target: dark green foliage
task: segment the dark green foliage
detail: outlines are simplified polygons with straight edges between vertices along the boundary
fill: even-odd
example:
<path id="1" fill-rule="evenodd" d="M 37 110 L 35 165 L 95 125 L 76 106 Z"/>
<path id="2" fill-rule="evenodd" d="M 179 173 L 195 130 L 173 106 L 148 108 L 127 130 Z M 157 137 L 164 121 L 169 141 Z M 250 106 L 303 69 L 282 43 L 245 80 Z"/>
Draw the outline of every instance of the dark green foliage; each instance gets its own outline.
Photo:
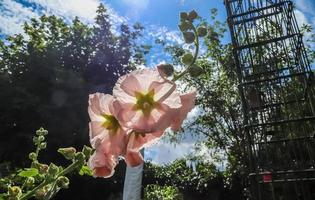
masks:
<path id="1" fill-rule="evenodd" d="M 144 194 L 144 200 L 161 200 L 159 199 L 168 200 L 182 200 L 183 198 L 176 187 L 172 186 L 163 186 L 155 185 L 151 184 L 153 185 L 148 185 L 145 187 Z"/>
<path id="2" fill-rule="evenodd" d="M 34 19 L 29 23 L 24 23 L 24 33 L 8 37 L 0 42 L 0 97 L 1 101 L 0 108 L 0 162 L 9 161 L 13 168 L 17 166 L 22 167 L 27 165 L 27 152 L 31 151 L 32 134 L 40 125 L 51 131 L 48 136 L 49 146 L 41 159 L 54 162 L 64 162 L 62 156 L 57 153 L 57 148 L 67 146 L 81 147 L 85 144 L 89 144 L 88 135 L 88 123 L 89 119 L 87 114 L 88 98 L 89 93 L 100 92 L 111 93 L 114 84 L 119 76 L 134 68 L 135 63 L 129 61 L 137 53 L 139 58 L 142 58 L 138 63 L 143 61 L 142 52 L 142 48 L 135 45 L 135 41 L 141 34 L 142 27 L 138 24 L 133 27 L 121 24 L 119 36 L 113 33 L 107 12 L 104 6 L 100 5 L 97 12 L 97 17 L 93 26 L 89 26 L 83 23 L 76 17 L 71 24 L 66 24 L 63 20 L 54 16 L 42 16 L 39 20 Z M 113 178 L 104 182 L 102 186 L 106 185 L 118 179 Z M 86 186 L 78 181 L 79 189 Z M 83 176 L 75 179 L 84 180 Z M 122 190 L 122 184 L 118 187 Z"/>
<path id="3" fill-rule="evenodd" d="M 158 166 L 150 163 L 146 163 L 144 177 L 144 187 L 147 185 L 154 184 L 165 187 L 165 186 L 169 186 L 176 187 L 183 196 L 183 199 L 205 199 L 205 197 L 210 197 L 213 199 L 223 199 L 224 195 L 224 187 L 223 174 L 216 169 L 216 166 L 210 163 L 202 162 L 189 162 L 185 159 L 181 159 L 175 161 L 168 165 L 162 166 Z M 193 169 L 193 165 L 195 165 L 195 170 Z"/>

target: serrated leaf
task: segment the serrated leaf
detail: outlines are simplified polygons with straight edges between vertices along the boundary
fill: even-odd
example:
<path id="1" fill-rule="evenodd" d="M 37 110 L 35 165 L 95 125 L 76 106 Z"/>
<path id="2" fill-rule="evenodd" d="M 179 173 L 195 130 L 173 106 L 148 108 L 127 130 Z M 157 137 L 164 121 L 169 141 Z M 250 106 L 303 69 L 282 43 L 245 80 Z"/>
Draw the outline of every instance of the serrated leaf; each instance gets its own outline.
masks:
<path id="1" fill-rule="evenodd" d="M 22 177 L 32 177 L 37 175 L 38 174 L 38 170 L 35 168 L 27 168 L 20 172 L 19 173 L 18 175 Z"/>
<path id="2" fill-rule="evenodd" d="M 85 175 L 92 176 L 93 174 L 92 168 L 91 170 L 89 167 L 85 165 L 86 166 L 82 166 L 82 167 L 79 172 L 79 173 L 81 176 Z"/>

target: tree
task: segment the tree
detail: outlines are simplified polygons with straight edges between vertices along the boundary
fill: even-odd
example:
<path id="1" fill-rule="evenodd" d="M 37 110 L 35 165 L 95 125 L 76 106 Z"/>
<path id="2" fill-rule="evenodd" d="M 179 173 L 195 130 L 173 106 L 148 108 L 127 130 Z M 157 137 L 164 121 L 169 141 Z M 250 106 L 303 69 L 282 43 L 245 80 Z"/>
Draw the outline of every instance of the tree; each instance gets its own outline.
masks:
<path id="1" fill-rule="evenodd" d="M 93 26 L 89 26 L 81 22 L 79 18 L 75 18 L 71 24 L 67 24 L 61 19 L 55 16 L 43 16 L 38 19 L 32 19 L 30 23 L 24 23 L 24 33 L 8 37 L 0 41 L 0 95 L 1 101 L 0 110 L 1 114 L 0 119 L 0 161 L 10 161 L 12 167 L 22 167 L 27 163 L 26 154 L 32 150 L 32 133 L 41 126 L 49 130 L 47 156 L 42 159 L 52 161 L 61 161 L 61 157 L 56 152 L 58 147 L 72 146 L 81 148 L 84 144 L 88 144 L 88 120 L 87 107 L 89 93 L 100 92 L 110 93 L 118 77 L 132 69 L 134 65 L 132 58 L 138 49 L 135 41 L 141 34 L 142 27 L 138 25 L 132 27 L 122 24 L 119 36 L 113 33 L 109 17 L 104 6 L 100 5 L 97 12 L 97 17 Z M 120 177 L 105 181 L 99 187 L 118 181 L 121 190 L 123 171 Z M 77 180 L 75 189 L 79 190 L 86 186 L 81 180 L 85 178 L 73 177 Z M 109 194 L 118 189 L 110 191 L 99 191 Z M 101 180 L 93 180 L 91 185 Z M 119 166 L 122 172 L 124 166 Z"/>
<path id="2" fill-rule="evenodd" d="M 163 166 L 159 166 L 151 163 L 146 163 L 145 167 L 144 180 L 143 184 L 148 194 L 144 196 L 153 195 L 151 190 L 153 186 L 153 188 L 160 189 L 160 193 L 165 193 L 168 191 L 174 195 L 177 194 L 178 198 L 182 197 L 184 199 L 203 199 L 206 197 L 210 197 L 213 199 L 226 199 L 224 194 L 224 190 L 223 174 L 217 170 L 214 164 L 199 160 L 196 162 L 192 160 L 183 158 L 175 161 L 169 164 Z"/>

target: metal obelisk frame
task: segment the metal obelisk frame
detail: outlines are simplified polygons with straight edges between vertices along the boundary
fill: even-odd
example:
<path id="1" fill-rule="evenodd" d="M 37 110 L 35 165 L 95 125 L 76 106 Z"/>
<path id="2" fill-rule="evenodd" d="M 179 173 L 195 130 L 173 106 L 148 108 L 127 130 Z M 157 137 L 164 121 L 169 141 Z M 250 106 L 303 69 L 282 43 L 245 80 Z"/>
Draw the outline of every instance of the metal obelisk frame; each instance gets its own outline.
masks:
<path id="1" fill-rule="evenodd" d="M 314 77 L 306 52 L 293 10 L 293 5 L 292 1 L 276 0 L 224 0 L 228 17 L 228 23 L 231 34 L 234 55 L 239 82 L 239 90 L 242 102 L 244 119 L 244 129 L 246 133 L 246 145 L 248 160 L 250 200 L 315 200 L 315 110 Z"/>

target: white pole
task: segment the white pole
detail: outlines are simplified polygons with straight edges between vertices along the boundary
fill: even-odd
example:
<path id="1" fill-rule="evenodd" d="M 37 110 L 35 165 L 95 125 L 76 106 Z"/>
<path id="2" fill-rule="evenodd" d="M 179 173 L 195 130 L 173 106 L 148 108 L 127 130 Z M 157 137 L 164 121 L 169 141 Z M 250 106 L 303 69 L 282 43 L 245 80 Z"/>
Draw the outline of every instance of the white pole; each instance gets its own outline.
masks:
<path id="1" fill-rule="evenodd" d="M 142 183 L 143 169 L 144 163 L 143 163 L 138 166 L 134 167 L 126 167 L 126 172 L 124 184 L 123 195 L 123 200 L 141 200 L 141 193 Z M 142 149 L 141 151 L 142 157 L 144 154 L 144 149 Z"/>

